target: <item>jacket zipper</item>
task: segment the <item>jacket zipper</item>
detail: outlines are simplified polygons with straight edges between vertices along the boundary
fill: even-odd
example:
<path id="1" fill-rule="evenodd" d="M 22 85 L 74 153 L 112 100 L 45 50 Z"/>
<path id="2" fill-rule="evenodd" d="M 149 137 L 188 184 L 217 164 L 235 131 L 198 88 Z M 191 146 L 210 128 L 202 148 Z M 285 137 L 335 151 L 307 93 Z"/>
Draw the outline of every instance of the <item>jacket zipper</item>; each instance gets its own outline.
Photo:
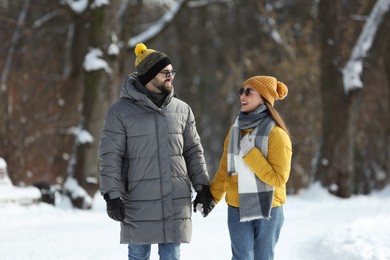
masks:
<path id="1" fill-rule="evenodd" d="M 166 232 L 165 233 L 166 226 L 165 228 L 166 221 L 164 201 L 164 193 L 162 181 L 162 174 L 161 169 L 160 150 L 159 134 L 158 127 L 158 120 L 157 118 L 158 116 L 155 112 L 154 115 L 156 128 L 156 132 L 157 148 L 157 155 L 158 163 L 160 178 L 160 183 L 161 197 L 162 203 L 163 227 L 164 237 L 165 241 L 167 241 Z"/>

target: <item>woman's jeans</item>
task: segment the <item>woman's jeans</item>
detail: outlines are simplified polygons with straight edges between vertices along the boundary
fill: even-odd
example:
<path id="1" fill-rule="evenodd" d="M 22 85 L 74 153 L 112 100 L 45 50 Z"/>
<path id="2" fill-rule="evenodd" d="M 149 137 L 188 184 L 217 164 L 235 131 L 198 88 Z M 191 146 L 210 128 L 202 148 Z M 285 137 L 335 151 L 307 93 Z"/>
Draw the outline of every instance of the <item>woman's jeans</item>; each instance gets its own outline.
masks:
<path id="1" fill-rule="evenodd" d="M 274 249 L 279 237 L 280 232 L 284 221 L 283 208 L 282 206 L 272 208 L 271 213 L 271 220 L 262 219 L 245 222 L 240 222 L 240 216 L 239 209 L 228 205 L 228 226 L 230 235 L 232 252 L 233 255 L 232 260 L 270 260 L 274 259 Z"/>
<path id="2" fill-rule="evenodd" d="M 160 257 L 160 260 L 179 260 L 180 258 L 180 243 L 162 243 L 158 244 L 158 253 Z M 149 260 L 150 258 L 151 248 L 151 244 L 140 245 L 134 244 L 129 244 L 128 247 L 128 260 Z"/>

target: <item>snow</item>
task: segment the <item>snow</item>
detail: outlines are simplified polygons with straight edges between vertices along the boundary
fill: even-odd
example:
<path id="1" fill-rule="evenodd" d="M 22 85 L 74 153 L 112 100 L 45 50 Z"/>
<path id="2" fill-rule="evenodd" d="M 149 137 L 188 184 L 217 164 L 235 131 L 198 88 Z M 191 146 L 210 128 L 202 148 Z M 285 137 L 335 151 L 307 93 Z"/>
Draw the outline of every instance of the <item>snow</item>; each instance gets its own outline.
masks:
<path id="1" fill-rule="evenodd" d="M 118 56 L 120 52 L 120 50 L 119 46 L 115 43 L 111 43 L 108 48 L 107 53 L 112 56 Z"/>
<path id="2" fill-rule="evenodd" d="M 70 127 L 68 130 L 68 132 L 74 135 L 75 135 L 77 143 L 80 144 L 92 143 L 94 140 L 93 136 L 86 130 L 79 127 Z"/>
<path id="3" fill-rule="evenodd" d="M 87 71 L 93 71 L 103 69 L 109 74 L 113 73 L 112 72 L 112 71 L 108 64 L 105 60 L 104 60 L 99 57 L 103 56 L 103 52 L 98 48 L 90 48 L 90 49 L 86 55 L 83 64 L 84 69 Z"/>
<path id="4" fill-rule="evenodd" d="M 92 200 L 85 190 L 85 189 L 80 186 L 75 178 L 68 176 L 64 184 L 64 189 L 70 193 L 73 199 L 81 198 L 85 198 L 86 201 L 84 202 L 85 206 L 92 204 Z"/>
<path id="5" fill-rule="evenodd" d="M 38 201 L 41 197 L 41 193 L 39 189 L 34 187 L 20 187 L 12 186 L 11 182 L 10 182 L 6 184 L 8 185 L 0 185 L 0 206 L 2 204 L 1 203 L 16 202 L 23 204 L 29 204 L 35 201 Z"/>
<path id="6" fill-rule="evenodd" d="M 38 188 L 32 187 L 17 187 L 13 186 L 12 182 L 9 177 L 7 171 L 7 164 L 5 160 L 0 156 L 0 203 L 12 203 L 16 202 L 22 204 L 29 204 L 38 201 L 41 197 L 41 193 Z"/>
<path id="7" fill-rule="evenodd" d="M 7 168 L 7 164 L 5 160 L 4 159 L 0 157 L 0 169 L 6 169 Z"/>
<path id="8" fill-rule="evenodd" d="M 109 0 L 96 0 L 91 4 L 91 8 L 97 8 L 101 7 L 105 5 L 109 5 Z"/>
<path id="9" fill-rule="evenodd" d="M 276 250 L 275 260 L 300 260 L 304 259 L 329 260 L 381 260 L 390 259 L 390 226 L 389 222 L 390 212 L 390 187 L 380 192 L 374 193 L 368 196 L 354 196 L 349 199 L 342 199 L 332 196 L 317 184 L 313 184 L 308 190 L 303 191 L 298 195 L 288 195 L 287 202 L 284 207 L 285 221 Z M 57 207 L 42 203 L 26 206 L 22 206 L 14 203 L 0 204 L 0 254 L 2 260 L 21 259 L 126 259 L 127 253 L 127 246 L 119 244 L 119 223 L 108 218 L 105 211 L 105 202 L 98 193 L 93 200 L 93 210 L 79 210 L 70 208 L 70 202 L 66 199 L 57 199 Z M 193 215 L 193 236 L 190 244 L 183 244 L 181 248 L 181 258 L 187 260 L 203 259 L 206 252 L 209 260 L 231 259 L 230 243 L 226 220 L 227 205 L 222 200 L 206 219 L 197 213 Z M 156 246 L 152 246 L 152 259 L 158 259 Z"/>
<path id="10" fill-rule="evenodd" d="M 84 12 L 87 9 L 88 5 L 88 0 L 65 0 L 65 3 L 69 5 L 69 6 L 75 13 L 80 14 Z"/>
<path id="11" fill-rule="evenodd" d="M 80 14 L 84 12 L 88 7 L 89 1 L 87 0 L 65 0 L 64 2 L 69 5 L 73 12 Z M 109 5 L 109 0 L 94 0 L 91 4 L 90 6 L 92 9 L 101 7 L 105 5 Z"/>
<path id="12" fill-rule="evenodd" d="M 113 30 L 111 33 L 111 38 L 112 42 L 109 46 L 107 50 L 107 54 L 111 56 L 118 56 L 120 53 L 120 48 L 118 44 L 118 39 L 116 34 Z"/>

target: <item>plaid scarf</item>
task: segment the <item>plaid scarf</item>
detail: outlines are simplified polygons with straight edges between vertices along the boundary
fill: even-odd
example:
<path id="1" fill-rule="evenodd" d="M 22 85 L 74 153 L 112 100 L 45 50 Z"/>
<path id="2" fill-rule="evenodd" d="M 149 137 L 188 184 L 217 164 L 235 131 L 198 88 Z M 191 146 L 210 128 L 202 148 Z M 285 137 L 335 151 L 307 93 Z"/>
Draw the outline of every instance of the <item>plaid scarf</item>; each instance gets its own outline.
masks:
<path id="1" fill-rule="evenodd" d="M 238 188 L 240 207 L 240 222 L 249 221 L 262 218 L 269 219 L 272 206 L 274 191 L 274 187 L 264 183 L 252 172 L 242 159 L 243 155 L 240 148 L 242 133 L 241 129 L 247 129 L 242 122 L 242 114 L 240 114 L 233 125 L 229 139 L 227 160 L 228 160 L 228 176 L 238 175 Z M 267 159 L 268 151 L 268 137 L 270 132 L 275 125 L 275 123 L 266 109 L 262 109 L 261 114 L 265 113 L 266 116 L 260 116 L 256 126 L 251 134 L 255 136 L 255 145 L 263 154 Z M 253 126 L 253 116 L 252 114 L 248 123 Z"/>

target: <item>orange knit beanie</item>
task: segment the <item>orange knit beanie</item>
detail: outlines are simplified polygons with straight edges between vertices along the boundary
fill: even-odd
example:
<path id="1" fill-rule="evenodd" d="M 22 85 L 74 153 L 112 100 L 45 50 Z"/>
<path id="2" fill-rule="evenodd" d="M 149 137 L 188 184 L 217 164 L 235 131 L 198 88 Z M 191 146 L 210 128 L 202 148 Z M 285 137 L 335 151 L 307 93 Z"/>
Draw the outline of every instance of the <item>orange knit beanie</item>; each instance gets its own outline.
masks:
<path id="1" fill-rule="evenodd" d="M 274 77 L 268 76 L 255 76 L 248 79 L 243 83 L 243 87 L 248 86 L 252 87 L 255 90 L 265 99 L 273 106 L 274 106 L 274 101 L 279 99 L 283 99 L 287 96 L 288 90 L 287 86 L 283 83 L 279 81 Z"/>

